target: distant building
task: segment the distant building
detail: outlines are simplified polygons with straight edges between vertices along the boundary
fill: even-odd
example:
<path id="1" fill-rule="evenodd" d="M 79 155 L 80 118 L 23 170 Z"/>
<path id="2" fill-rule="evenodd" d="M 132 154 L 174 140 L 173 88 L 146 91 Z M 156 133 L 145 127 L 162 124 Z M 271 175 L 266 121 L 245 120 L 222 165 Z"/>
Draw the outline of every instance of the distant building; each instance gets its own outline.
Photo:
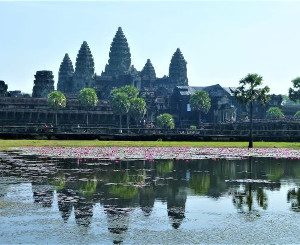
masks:
<path id="1" fill-rule="evenodd" d="M 237 119 L 237 104 L 235 99 L 232 95 L 230 88 L 223 88 L 218 84 L 210 86 L 204 87 L 180 86 L 176 86 L 171 97 L 170 111 L 171 109 L 172 114 L 176 115 L 175 119 L 179 125 L 184 126 L 190 126 L 192 121 L 196 125 L 198 114 L 199 113 L 191 111 L 190 98 L 196 91 L 206 91 L 209 95 L 211 99 L 211 107 L 210 111 L 202 116 L 204 122 L 212 122 L 216 123 L 227 122 L 235 122 Z"/>
<path id="2" fill-rule="evenodd" d="M 223 87 L 218 84 L 205 87 L 199 87 L 189 86 L 189 81 L 187 75 L 187 63 L 180 49 L 178 47 L 170 59 L 169 74 L 162 77 L 156 77 L 155 67 L 149 58 L 140 72 L 132 65 L 129 45 L 121 27 L 119 27 L 110 46 L 109 59 L 101 75 L 95 74 L 95 67 L 93 55 L 86 41 L 83 42 L 78 52 L 74 68 L 69 56 L 66 52 L 59 68 L 57 89 L 63 92 L 69 99 L 66 109 L 59 111 L 62 122 L 73 122 L 80 123 L 82 107 L 75 101 L 80 90 L 86 87 L 95 88 L 101 102 L 97 108 L 89 112 L 94 120 L 90 120 L 93 124 L 110 125 L 114 124 L 114 118 L 108 102 L 112 89 L 126 85 L 132 85 L 138 88 L 147 105 L 146 121 L 153 122 L 158 114 L 166 112 L 174 114 L 177 127 L 187 127 L 197 124 L 197 113 L 192 111 L 189 101 L 192 94 L 199 90 L 206 91 L 211 98 L 212 106 L 208 114 L 202 116 L 204 122 L 216 123 L 233 122 L 247 119 L 246 107 L 236 101 L 232 93 L 232 88 Z M 7 92 L 7 86 L 4 81 L 0 81 L 0 97 L 14 97 L 10 100 L 0 100 L 0 115 L 2 110 L 4 114 L 4 120 L 13 123 L 14 120 L 21 122 L 16 117 L 16 112 L 21 114 L 25 122 L 34 122 L 51 121 L 54 112 L 47 105 L 47 95 L 55 89 L 53 72 L 45 71 L 36 71 L 32 95 L 32 98 L 20 91 L 13 91 Z M 281 106 L 282 97 L 273 95 L 267 106 L 255 105 L 254 112 L 254 118 L 264 118 L 267 108 L 271 106 Z M 30 120 L 26 117 L 30 109 Z M 12 113 L 6 113 L 9 109 Z M 100 121 L 100 115 L 104 116 Z M 7 103 L 12 103 L 9 107 Z"/>
<path id="3" fill-rule="evenodd" d="M 0 81 L 0 97 L 8 96 L 7 95 L 8 86 L 4 81 Z"/>
<path id="4" fill-rule="evenodd" d="M 37 98 L 45 98 L 49 95 L 48 94 L 54 91 L 54 77 L 52 71 L 37 71 L 35 77 L 33 89 L 32 97 Z"/>

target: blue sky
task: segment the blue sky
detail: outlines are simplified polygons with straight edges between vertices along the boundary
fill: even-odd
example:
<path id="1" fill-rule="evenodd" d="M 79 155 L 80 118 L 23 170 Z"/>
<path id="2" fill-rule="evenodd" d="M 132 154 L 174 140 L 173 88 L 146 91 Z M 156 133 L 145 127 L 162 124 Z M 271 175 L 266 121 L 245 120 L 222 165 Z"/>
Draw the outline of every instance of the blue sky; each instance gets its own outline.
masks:
<path id="1" fill-rule="evenodd" d="M 294 1 L 198 1 L 185 2 L 160 1 L 150 2 L 145 1 L 133 2 L 120 1 L 102 2 L 24 2 L 0 2 L 0 80 L 4 80 L 9 86 L 9 90 L 19 89 L 31 93 L 35 71 L 44 69 L 53 70 L 56 82 L 59 66 L 65 53 L 69 53 L 70 57 L 75 65 L 76 56 L 82 42 L 87 41 L 94 56 L 96 73 L 100 74 L 107 63 L 110 45 L 118 26 L 122 27 L 130 46 L 132 57 L 132 62 L 139 71 L 147 61 L 150 57 L 158 76 L 167 75 L 171 57 L 178 46 L 181 50 L 188 63 L 188 74 L 190 86 L 204 86 L 218 83 L 224 86 L 237 86 L 239 80 L 247 74 L 253 72 L 261 74 L 273 93 L 287 93 L 292 79 L 300 75 L 300 2 Z"/>

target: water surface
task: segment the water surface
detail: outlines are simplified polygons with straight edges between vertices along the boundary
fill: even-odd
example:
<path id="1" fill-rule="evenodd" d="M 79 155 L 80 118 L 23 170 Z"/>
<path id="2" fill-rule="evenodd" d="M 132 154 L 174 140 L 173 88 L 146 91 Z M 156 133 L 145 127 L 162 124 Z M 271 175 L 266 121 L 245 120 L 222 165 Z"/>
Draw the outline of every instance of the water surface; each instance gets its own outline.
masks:
<path id="1" fill-rule="evenodd" d="M 21 155 L 16 152 L 0 154 L 0 243 L 4 244 L 48 242 L 50 244 L 77 244 L 88 243 L 109 244 L 113 243 L 138 244 L 161 243 L 166 244 L 199 243 L 300 243 L 300 160 L 287 160 L 252 158 L 241 160 L 189 160 L 123 161 L 104 161 L 93 159 L 60 159 Z"/>

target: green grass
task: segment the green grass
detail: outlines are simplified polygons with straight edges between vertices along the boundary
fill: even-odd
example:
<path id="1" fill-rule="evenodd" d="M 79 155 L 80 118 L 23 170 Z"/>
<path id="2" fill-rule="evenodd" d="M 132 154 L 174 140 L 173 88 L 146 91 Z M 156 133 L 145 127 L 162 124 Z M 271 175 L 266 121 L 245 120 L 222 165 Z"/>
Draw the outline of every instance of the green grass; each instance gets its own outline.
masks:
<path id="1" fill-rule="evenodd" d="M 8 149 L 14 147 L 34 146 L 65 147 L 86 147 L 90 146 L 101 147 L 113 147 L 111 146 L 119 147 L 124 146 L 128 147 L 132 146 L 139 147 L 247 147 L 248 143 L 246 142 L 196 142 L 162 141 L 109 141 L 87 140 L 0 140 L 0 150 Z M 264 148 L 274 148 L 272 147 L 281 148 L 291 148 L 300 149 L 300 142 L 255 142 L 253 147 Z"/>

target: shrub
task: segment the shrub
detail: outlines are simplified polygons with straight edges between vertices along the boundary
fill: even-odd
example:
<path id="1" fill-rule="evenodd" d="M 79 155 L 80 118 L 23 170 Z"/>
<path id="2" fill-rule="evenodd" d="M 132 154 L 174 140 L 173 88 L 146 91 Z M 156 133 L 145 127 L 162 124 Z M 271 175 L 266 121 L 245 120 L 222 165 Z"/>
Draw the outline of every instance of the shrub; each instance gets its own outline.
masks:
<path id="1" fill-rule="evenodd" d="M 158 127 L 163 128 L 170 129 L 174 129 L 175 127 L 175 125 L 174 120 L 172 115 L 167 113 L 166 113 L 159 115 L 156 119 L 156 123 Z"/>
<path id="2" fill-rule="evenodd" d="M 282 111 L 279 107 L 270 107 L 267 112 L 266 118 L 267 117 L 269 119 L 280 119 L 284 118 L 284 115 Z"/>
<path id="3" fill-rule="evenodd" d="M 190 130 L 194 131 L 198 129 L 197 128 L 195 125 L 191 125 L 190 128 Z"/>
<path id="4" fill-rule="evenodd" d="M 297 111 L 294 116 L 294 119 L 299 120 L 300 120 L 300 111 Z"/>

